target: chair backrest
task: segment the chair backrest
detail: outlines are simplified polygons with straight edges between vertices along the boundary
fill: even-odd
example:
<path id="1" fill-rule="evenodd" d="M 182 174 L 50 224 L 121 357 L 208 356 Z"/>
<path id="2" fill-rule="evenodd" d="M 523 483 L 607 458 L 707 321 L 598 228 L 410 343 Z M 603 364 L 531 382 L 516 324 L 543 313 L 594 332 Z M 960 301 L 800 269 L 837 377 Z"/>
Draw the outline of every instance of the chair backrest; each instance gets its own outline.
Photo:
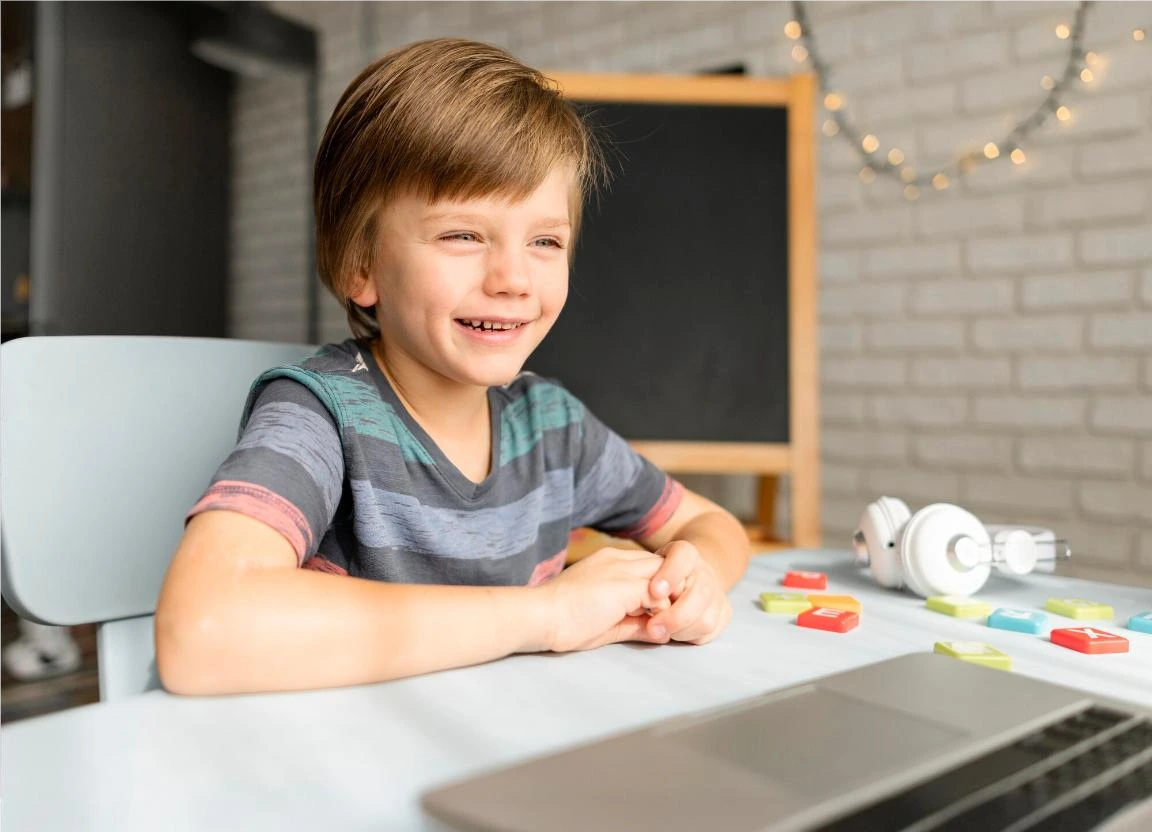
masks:
<path id="1" fill-rule="evenodd" d="M 312 346 L 219 339 L 130 336 L 21 337 L 0 347 L 0 500 L 3 597 L 18 614 L 41 623 L 62 625 L 99 623 L 98 654 L 102 700 L 138 692 L 157 686 L 151 620 L 165 572 L 183 531 L 183 520 L 237 440 L 240 415 L 252 382 L 264 369 L 300 360 L 316 352 Z"/>

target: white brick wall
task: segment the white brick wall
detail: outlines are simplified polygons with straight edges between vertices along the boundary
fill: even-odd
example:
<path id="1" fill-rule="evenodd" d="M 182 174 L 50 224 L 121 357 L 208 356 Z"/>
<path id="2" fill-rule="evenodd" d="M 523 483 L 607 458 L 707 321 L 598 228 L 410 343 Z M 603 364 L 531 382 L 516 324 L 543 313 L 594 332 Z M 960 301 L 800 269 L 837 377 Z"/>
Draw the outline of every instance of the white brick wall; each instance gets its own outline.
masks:
<path id="1" fill-rule="evenodd" d="M 841 138 L 819 140 L 821 358 L 825 532 L 828 546 L 844 547 L 864 504 L 883 492 L 903 497 L 914 508 L 936 500 L 958 501 L 988 521 L 1051 524 L 1074 544 L 1071 572 L 1111 580 L 1152 584 L 1152 45 L 1132 42 L 1129 31 L 1152 20 L 1152 2 L 1103 1 L 1090 10 L 1085 46 L 1101 56 L 1093 81 L 1070 94 L 1071 123 L 1049 122 L 1028 146 L 1023 166 L 1000 159 L 949 188 L 908 204 L 894 182 L 859 183 L 859 159 Z M 923 171 L 1000 135 L 1041 99 L 1040 76 L 1059 74 L 1066 45 L 1052 34 L 1055 23 L 1070 22 L 1076 3 L 1072 2 L 809 2 L 818 43 L 854 120 Z M 325 119 L 348 80 L 375 55 L 416 38 L 453 34 L 495 42 L 541 68 L 558 70 L 692 72 L 741 61 L 756 75 L 781 75 L 795 70 L 782 29 L 791 12 L 786 2 L 488 2 L 282 3 L 273 8 L 319 27 L 322 47 L 321 117 Z M 235 184 L 232 319 L 236 335 L 294 340 L 303 337 L 308 177 L 302 83 L 292 78 L 239 82 L 234 105 Z M 742 512 L 754 504 L 752 478 L 698 478 L 690 484 Z M 324 300 L 322 336 L 334 340 L 345 333 L 344 315 L 334 301 Z"/>

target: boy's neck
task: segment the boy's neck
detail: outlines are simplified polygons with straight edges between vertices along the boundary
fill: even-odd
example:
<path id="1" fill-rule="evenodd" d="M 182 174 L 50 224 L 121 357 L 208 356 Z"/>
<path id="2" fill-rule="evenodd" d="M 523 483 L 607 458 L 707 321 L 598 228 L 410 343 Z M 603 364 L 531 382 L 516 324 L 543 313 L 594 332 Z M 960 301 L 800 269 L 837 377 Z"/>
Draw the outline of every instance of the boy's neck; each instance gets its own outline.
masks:
<path id="1" fill-rule="evenodd" d="M 384 349 L 382 340 L 378 339 L 372 345 L 373 356 L 397 396 L 413 418 L 439 444 L 466 441 L 475 441 L 479 436 L 486 440 L 490 437 L 490 417 L 487 388 L 460 384 L 434 376 L 407 357 Z"/>

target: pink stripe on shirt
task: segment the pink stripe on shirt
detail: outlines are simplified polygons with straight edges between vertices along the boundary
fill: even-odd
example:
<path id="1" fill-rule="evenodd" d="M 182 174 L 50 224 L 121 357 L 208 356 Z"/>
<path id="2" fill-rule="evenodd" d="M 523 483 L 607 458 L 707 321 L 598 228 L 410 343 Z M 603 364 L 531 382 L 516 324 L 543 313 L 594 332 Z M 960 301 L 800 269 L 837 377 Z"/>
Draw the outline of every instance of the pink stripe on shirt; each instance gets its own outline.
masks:
<path id="1" fill-rule="evenodd" d="M 187 513 L 186 522 L 199 513 L 211 510 L 224 510 L 235 511 L 263 522 L 282 534 L 291 544 L 297 555 L 298 563 L 302 563 L 312 543 L 312 532 L 304 515 L 296 506 L 265 487 L 242 481 L 221 481 L 212 485 L 198 503 Z"/>
<path id="2" fill-rule="evenodd" d="M 548 559 L 537 564 L 528 582 L 527 586 L 537 586 L 546 582 L 559 574 L 564 568 L 567 552 L 567 547 L 556 555 Z"/>
<path id="3" fill-rule="evenodd" d="M 615 534 L 621 537 L 636 540 L 643 539 L 652 535 L 667 523 L 682 501 L 684 488 L 682 484 L 670 477 L 666 476 L 664 488 L 660 497 L 652 508 L 638 523 L 629 528 Z"/>

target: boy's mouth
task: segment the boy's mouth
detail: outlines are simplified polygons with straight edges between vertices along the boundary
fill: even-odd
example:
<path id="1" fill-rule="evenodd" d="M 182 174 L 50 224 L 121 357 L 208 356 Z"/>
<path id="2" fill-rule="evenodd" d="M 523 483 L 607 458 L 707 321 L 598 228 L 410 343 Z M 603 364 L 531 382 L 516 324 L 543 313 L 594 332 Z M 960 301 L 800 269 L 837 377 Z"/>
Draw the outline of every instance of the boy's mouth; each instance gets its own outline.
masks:
<path id="1" fill-rule="evenodd" d="M 526 322 L 482 321 L 484 320 L 462 319 L 456 319 L 457 323 L 477 331 L 505 331 L 517 329 L 525 325 Z"/>

